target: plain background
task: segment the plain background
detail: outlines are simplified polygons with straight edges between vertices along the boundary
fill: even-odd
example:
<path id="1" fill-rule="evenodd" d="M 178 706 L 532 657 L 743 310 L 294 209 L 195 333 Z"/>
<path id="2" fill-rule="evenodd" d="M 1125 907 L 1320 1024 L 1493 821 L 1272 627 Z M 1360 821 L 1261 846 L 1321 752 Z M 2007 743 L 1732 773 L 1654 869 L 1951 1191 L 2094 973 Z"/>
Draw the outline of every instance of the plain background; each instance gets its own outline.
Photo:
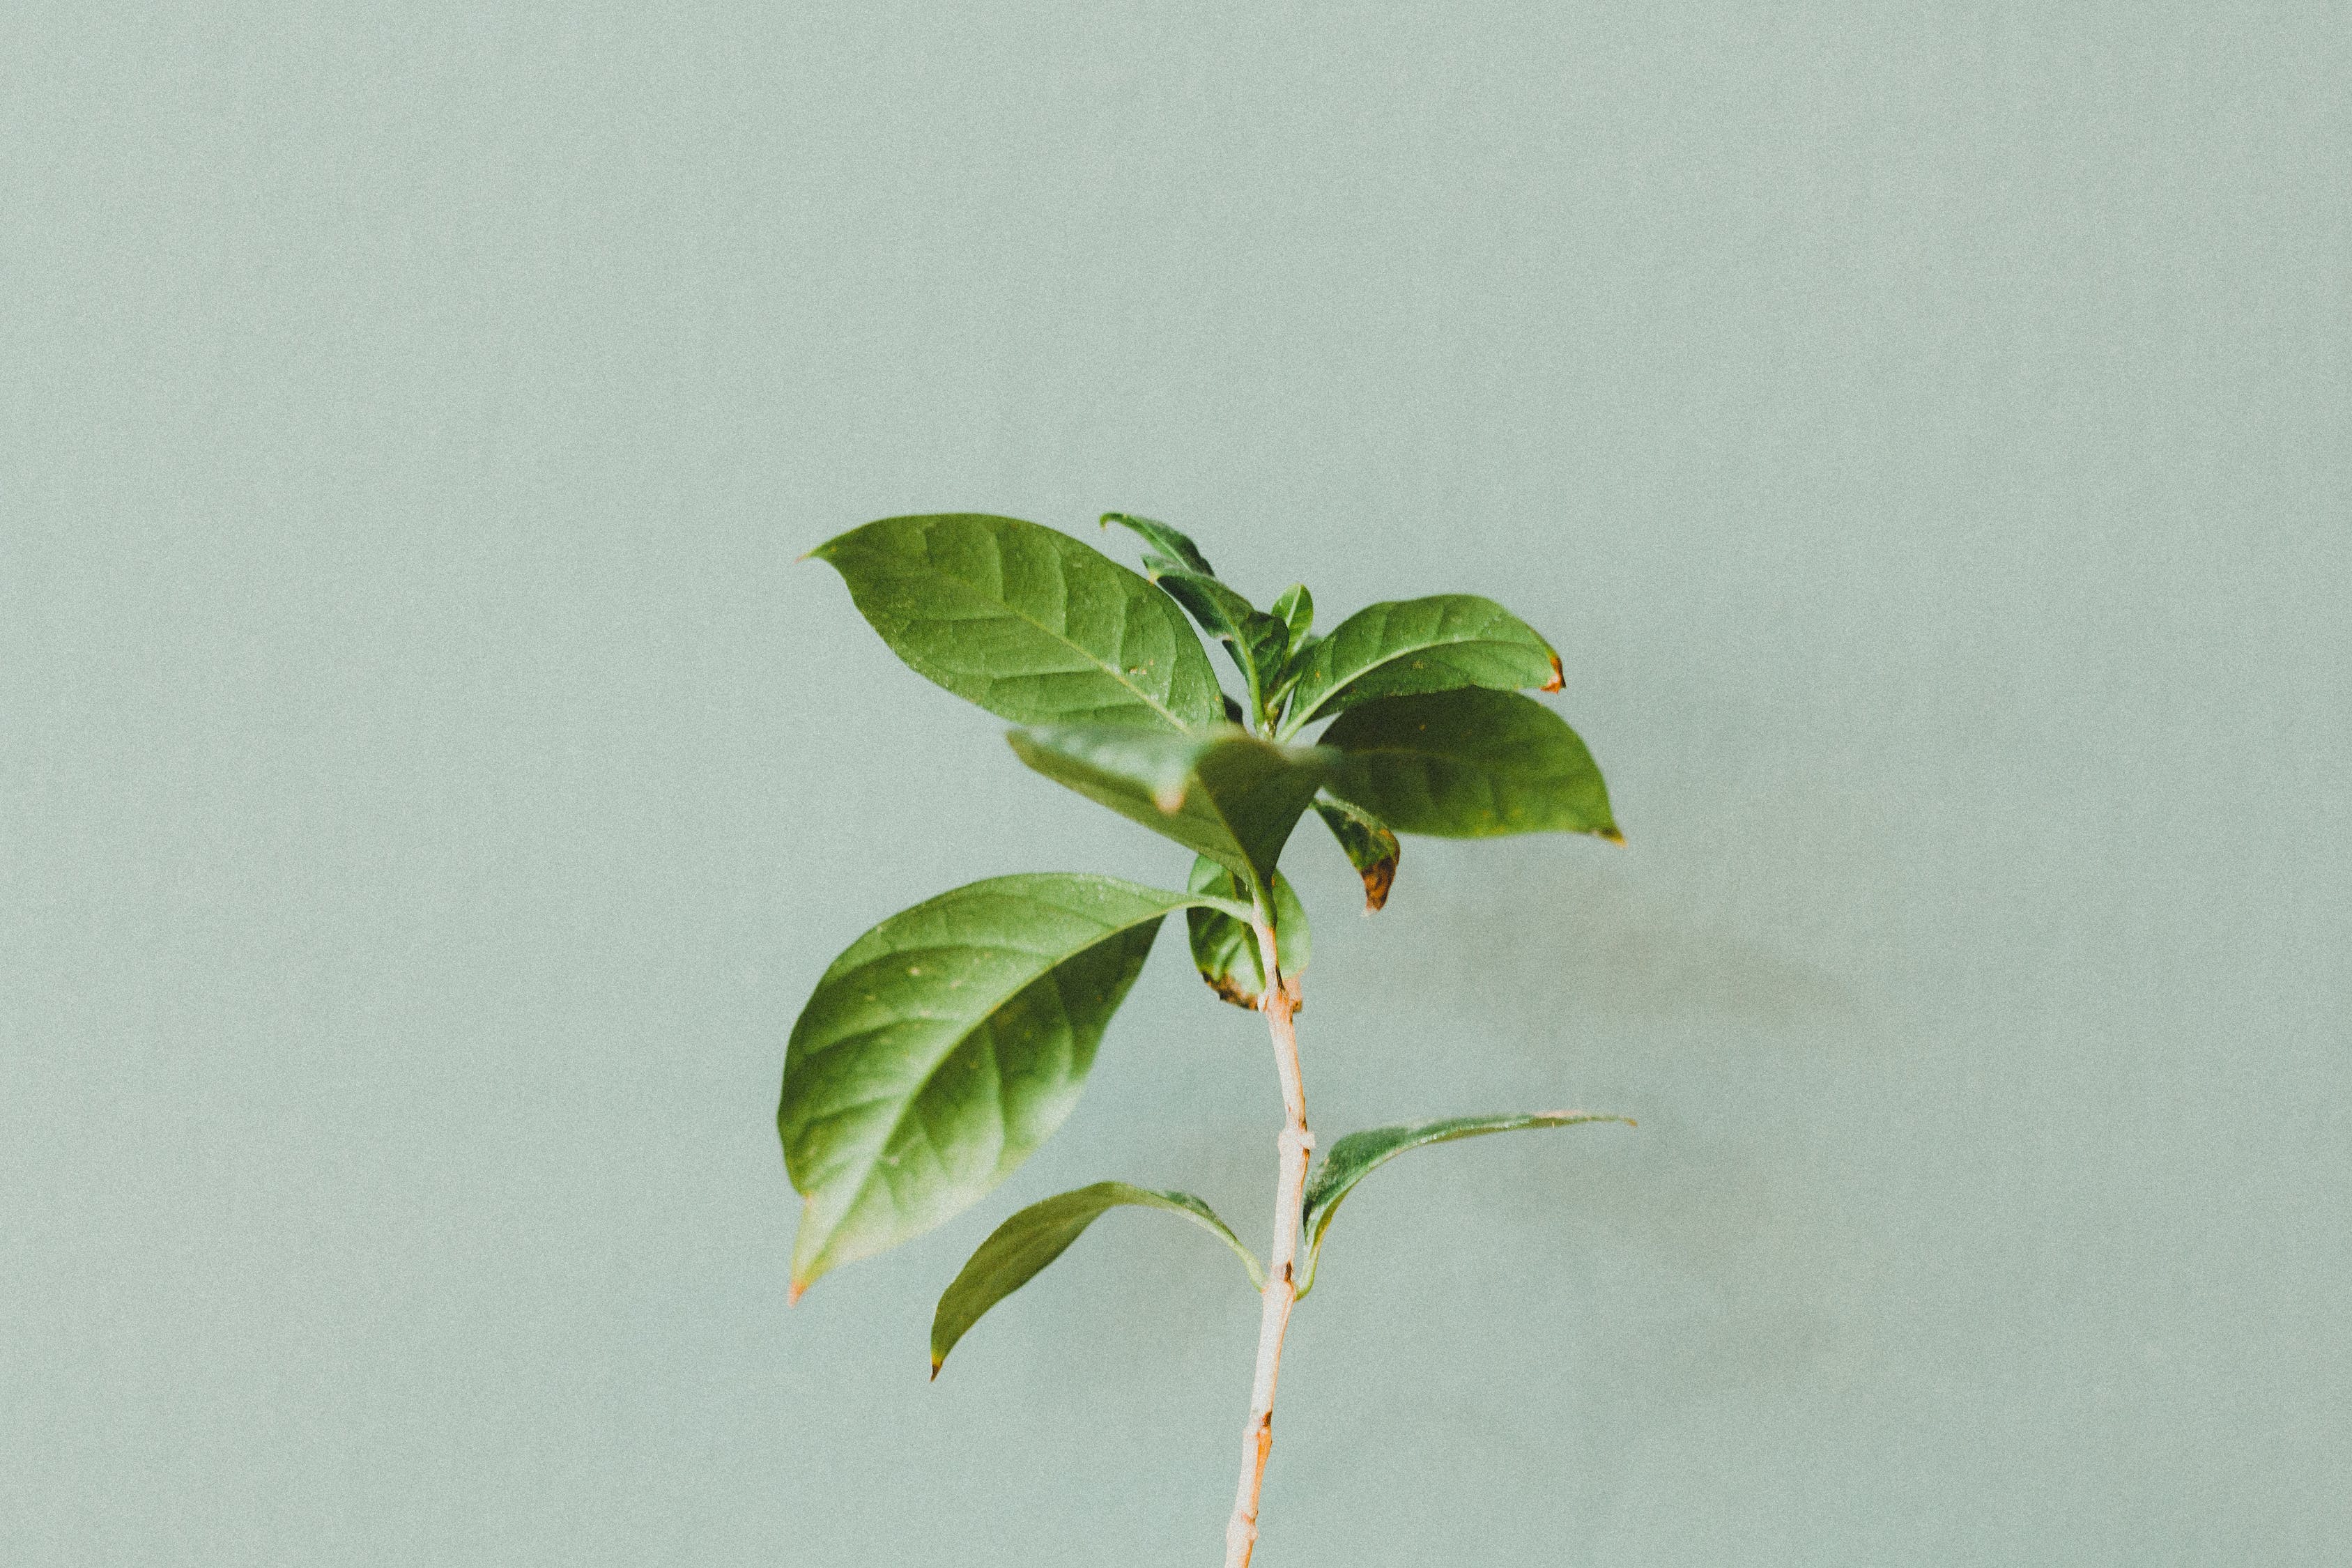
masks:
<path id="1" fill-rule="evenodd" d="M 1053 867 L 1176 879 L 1183 855 L 1021 770 L 989 720 L 899 668 L 803 549 L 873 516 L 991 509 L 1084 533 L 1110 507 L 1176 521 L 1255 595 L 1306 577 L 1327 610 L 1445 587 L 1501 597 L 1550 635 L 1632 841 L 1410 842 L 1390 911 L 1360 921 L 1346 867 L 1310 823 L 1290 858 L 1319 928 L 1302 1036 L 1318 1126 L 1582 1103 L 1643 1122 L 1433 1151 L 1384 1171 L 1349 1204 L 1290 1344 L 1261 1563 L 2334 1564 L 2352 1560 L 2352 811 L 2351 23 L 2343 5 L 1690 6 L 16 6 L 0 34 L 0 1554 L 10 1564 L 1203 1564 L 1215 1559 L 1239 1448 L 1255 1305 L 1214 1245 L 1147 1214 L 1113 1216 L 923 1382 L 929 1304 L 972 1244 L 1018 1204 L 1102 1176 L 1195 1188 L 1261 1237 L 1278 1105 L 1256 1021 L 1211 1002 L 1166 934 L 1065 1135 L 978 1210 L 783 1307 L 793 1205 L 771 1124 L 786 1030 L 815 974 L 870 921 L 967 879 Z"/>

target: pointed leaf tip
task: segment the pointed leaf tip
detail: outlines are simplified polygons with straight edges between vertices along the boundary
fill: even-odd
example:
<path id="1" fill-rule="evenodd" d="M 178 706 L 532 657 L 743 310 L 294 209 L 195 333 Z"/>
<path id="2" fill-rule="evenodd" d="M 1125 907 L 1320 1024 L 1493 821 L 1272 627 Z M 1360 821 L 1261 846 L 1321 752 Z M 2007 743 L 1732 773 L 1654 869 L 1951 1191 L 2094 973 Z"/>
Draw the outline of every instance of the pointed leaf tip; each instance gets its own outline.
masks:
<path id="1" fill-rule="evenodd" d="M 1549 680 L 1538 689 L 1546 692 L 1557 692 L 1564 689 L 1564 671 L 1559 657 L 1555 653 L 1550 656 L 1550 666 L 1551 673 Z"/>
<path id="2" fill-rule="evenodd" d="M 1621 829 L 1613 825 L 1596 835 L 1605 841 L 1622 847 L 1626 841 Z"/>
<path id="3" fill-rule="evenodd" d="M 810 1281 L 794 1278 L 788 1285 L 787 1300 L 788 1307 L 795 1306 L 807 1290 Z"/>

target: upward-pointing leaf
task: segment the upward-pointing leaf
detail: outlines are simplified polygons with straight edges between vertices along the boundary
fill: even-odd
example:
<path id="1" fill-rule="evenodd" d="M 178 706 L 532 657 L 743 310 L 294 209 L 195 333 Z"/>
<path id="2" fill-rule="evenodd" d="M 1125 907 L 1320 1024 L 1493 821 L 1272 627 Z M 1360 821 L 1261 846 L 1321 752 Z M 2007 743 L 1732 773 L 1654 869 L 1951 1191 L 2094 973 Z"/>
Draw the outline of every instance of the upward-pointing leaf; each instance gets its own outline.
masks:
<path id="1" fill-rule="evenodd" d="M 1311 594 L 1304 584 L 1294 584 L 1277 596 L 1271 607 L 1271 615 L 1286 624 L 1294 643 L 1307 633 L 1313 622 L 1314 605 Z"/>
<path id="2" fill-rule="evenodd" d="M 1252 713 L 1264 715 L 1288 650 L 1289 632 L 1285 623 L 1253 607 L 1241 595 L 1213 577 L 1184 571 L 1154 570 L 1151 580 L 1176 600 L 1202 629 L 1223 643 L 1246 683 Z"/>
<path id="3" fill-rule="evenodd" d="M 1171 735 L 1113 726 L 1016 730 L 1007 737 L 1023 761 L 1041 773 L 1264 886 L 1269 885 L 1281 849 L 1334 759 L 1318 748 L 1283 747 L 1228 726 L 1202 735 Z"/>
<path id="4" fill-rule="evenodd" d="M 1446 595 L 1399 602 L 1376 603 L 1345 620 L 1317 645 L 1298 677 L 1282 730 L 1286 737 L 1319 718 L 1328 718 L 1370 698 L 1465 688 L 1560 689 L 1561 675 L 1558 658 L 1547 642 L 1517 617 L 1491 600 L 1467 595 Z"/>
<path id="5" fill-rule="evenodd" d="M 961 888 L 888 918 L 852 943 L 824 973 L 791 1032 L 777 1121 L 790 1177 L 805 1199 L 793 1258 L 793 1296 L 832 1268 L 883 1250 L 940 1225 L 996 1186 L 1060 1125 L 1076 1100 L 1106 1026 L 1141 968 L 1163 916 L 1205 900 L 1095 875 L 1038 874 L 998 878 Z"/>
<path id="6" fill-rule="evenodd" d="M 990 1310 L 1051 1264 L 1101 1215 L 1122 1205 L 1148 1206 L 1180 1215 L 1217 1237 L 1240 1258 L 1255 1289 L 1264 1289 L 1262 1266 L 1206 1203 L 1189 1194 L 1145 1189 L 1118 1182 L 1103 1182 L 1044 1199 L 1014 1214 L 986 1238 L 947 1289 L 937 1306 L 930 1335 L 930 1366 L 934 1379 L 954 1344 Z"/>
<path id="7" fill-rule="evenodd" d="M 1312 1287 L 1322 1242 L 1340 1203 L 1368 1173 L 1401 1153 L 1434 1143 L 1511 1130 L 1559 1127 L 1607 1121 L 1634 1126 L 1627 1117 L 1576 1110 L 1459 1118 L 1368 1130 L 1346 1135 L 1333 1144 L 1307 1186 L 1301 1222 L 1307 1252 L 1307 1274 L 1297 1293 L 1303 1298 Z"/>
<path id="8" fill-rule="evenodd" d="M 1221 718 L 1221 695 L 1205 652 L 1172 602 L 1143 579 L 1076 539 L 1023 521 L 976 513 L 888 518 L 845 532 L 810 552 L 840 571 L 860 612 L 908 665 L 946 689 L 1015 723 L 1124 723 L 1179 731 L 1215 723 Z"/>

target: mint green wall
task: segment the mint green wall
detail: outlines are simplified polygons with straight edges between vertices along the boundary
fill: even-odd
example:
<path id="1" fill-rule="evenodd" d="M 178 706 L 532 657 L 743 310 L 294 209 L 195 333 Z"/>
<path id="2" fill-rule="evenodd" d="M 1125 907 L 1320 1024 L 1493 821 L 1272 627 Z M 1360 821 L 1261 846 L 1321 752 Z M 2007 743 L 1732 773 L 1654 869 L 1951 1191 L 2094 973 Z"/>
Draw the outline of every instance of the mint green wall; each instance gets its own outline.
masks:
<path id="1" fill-rule="evenodd" d="M 1292 858 L 1319 930 L 1302 1037 L 1318 1124 L 1585 1103 L 1643 1123 L 1433 1151 L 1381 1174 L 1349 1205 L 1291 1342 L 1261 1564 L 2331 1564 L 2352 1561 L 2352 22 L 2342 5 L 1262 7 L 935 5 L 91 7 L 23 7 L 0 58 L 0 1551 L 9 1564 L 1208 1564 L 1230 1496 L 1256 1315 L 1228 1258 L 1181 1228 L 1116 1215 L 923 1382 L 929 1300 L 996 1218 L 1057 1186 L 1108 1176 L 1195 1188 L 1262 1233 L 1277 1101 L 1254 1020 L 1210 1002 L 1165 936 L 1064 1137 L 976 1213 L 783 1309 L 792 1206 L 770 1123 L 787 1026 L 816 973 L 872 920 L 962 879 L 1047 867 L 1178 878 L 1182 856 L 1020 770 L 990 721 L 898 668 L 803 548 L 874 515 L 977 507 L 1083 531 L 1113 506 L 1174 520 L 1258 595 L 1304 574 L 1329 613 L 1437 586 L 1493 594 L 1549 631 L 1632 843 L 1409 844 L 1391 912 L 1359 921 L 1338 854 L 1310 833 Z"/>

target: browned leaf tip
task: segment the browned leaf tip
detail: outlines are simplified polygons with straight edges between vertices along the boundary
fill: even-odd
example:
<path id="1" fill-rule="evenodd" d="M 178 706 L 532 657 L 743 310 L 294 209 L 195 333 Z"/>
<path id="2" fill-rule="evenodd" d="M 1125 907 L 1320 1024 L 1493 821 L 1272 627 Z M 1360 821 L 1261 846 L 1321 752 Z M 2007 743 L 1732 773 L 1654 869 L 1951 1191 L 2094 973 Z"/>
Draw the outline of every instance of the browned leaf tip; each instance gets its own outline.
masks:
<path id="1" fill-rule="evenodd" d="M 809 1281 L 794 1279 L 788 1284 L 787 1301 L 788 1307 L 795 1305 L 808 1289 Z"/>
<path id="2" fill-rule="evenodd" d="M 1365 892 L 1365 913 L 1369 915 L 1383 908 L 1392 885 L 1398 866 L 1397 858 L 1391 855 L 1360 871 Z"/>
<path id="3" fill-rule="evenodd" d="M 1604 840 L 1622 847 L 1625 843 L 1624 836 L 1619 828 L 1613 825 L 1596 835 Z"/>
<path id="4" fill-rule="evenodd" d="M 941 1359 L 935 1357 L 930 1360 L 929 1381 L 935 1383 L 943 1363 Z"/>
<path id="5" fill-rule="evenodd" d="M 1540 689 L 1545 692 L 1557 692 L 1564 689 L 1564 672 L 1559 659 L 1556 653 L 1550 656 L 1551 675 L 1549 679 Z"/>
<path id="6" fill-rule="evenodd" d="M 1256 1010 L 1259 1005 L 1259 995 L 1244 990 L 1231 973 L 1227 973 L 1214 977 L 1203 976 L 1219 997 L 1229 1004 L 1249 1010 Z"/>

